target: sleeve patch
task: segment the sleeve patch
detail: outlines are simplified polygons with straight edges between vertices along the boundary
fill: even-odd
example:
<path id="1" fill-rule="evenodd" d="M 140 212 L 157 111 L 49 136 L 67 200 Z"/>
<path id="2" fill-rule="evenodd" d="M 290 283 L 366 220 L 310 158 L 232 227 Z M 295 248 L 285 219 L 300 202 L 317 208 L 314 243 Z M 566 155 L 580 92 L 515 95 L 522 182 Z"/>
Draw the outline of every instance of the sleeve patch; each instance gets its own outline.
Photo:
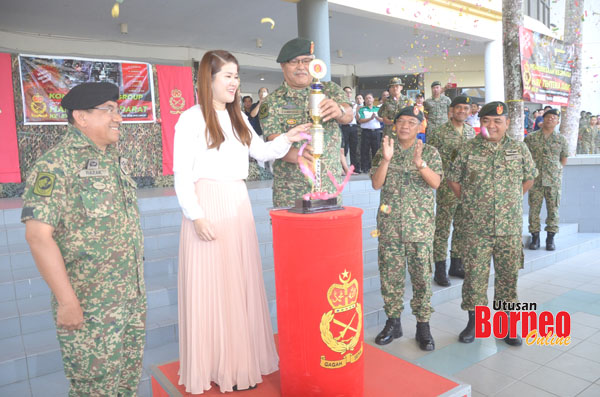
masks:
<path id="1" fill-rule="evenodd" d="M 52 193 L 55 183 L 56 176 L 54 174 L 46 172 L 39 172 L 36 178 L 34 185 L 33 193 L 39 196 L 50 197 Z"/>
<path id="2" fill-rule="evenodd" d="M 259 113 L 259 118 L 262 119 L 268 116 L 269 112 L 269 108 L 267 104 L 265 103 L 264 103 L 260 106 Z"/>

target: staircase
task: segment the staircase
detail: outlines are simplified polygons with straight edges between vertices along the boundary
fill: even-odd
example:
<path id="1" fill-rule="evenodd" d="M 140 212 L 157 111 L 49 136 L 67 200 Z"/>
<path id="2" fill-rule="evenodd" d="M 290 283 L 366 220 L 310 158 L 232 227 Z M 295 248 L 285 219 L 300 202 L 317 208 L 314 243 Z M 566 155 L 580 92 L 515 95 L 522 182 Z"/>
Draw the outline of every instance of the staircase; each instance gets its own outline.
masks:
<path id="1" fill-rule="evenodd" d="M 24 237 L 24 225 L 20 224 L 21 201 L 17 199 L 2 199 L 0 203 L 0 396 L 65 396 L 68 386 L 62 370 L 62 362 L 50 309 L 50 292 L 37 270 Z M 138 395 L 151 396 L 150 378 L 147 371 L 150 366 L 178 358 L 177 291 L 177 261 L 181 215 L 173 189 L 147 189 L 138 191 L 142 226 L 145 238 L 145 274 L 148 300 L 147 339 L 144 361 L 144 369 Z M 367 176 L 362 175 L 352 178 L 343 195 L 343 205 L 363 208 L 362 224 L 364 275 L 364 328 L 383 324 L 385 320 L 377 264 L 377 239 L 370 235 L 376 227 L 376 215 L 379 205 L 379 192 L 374 191 Z M 277 330 L 272 237 L 268 208 L 272 207 L 270 181 L 248 183 L 263 264 L 263 272 L 273 327 Z M 556 238 L 557 251 L 545 251 L 543 246 L 539 251 L 525 250 L 525 267 L 520 274 L 531 272 L 580 253 L 600 246 L 600 234 L 578 233 L 578 224 L 563 224 Z M 432 302 L 435 305 L 461 297 L 462 279 L 451 278 L 452 285 L 444 288 L 434 284 Z M 408 301 L 412 294 L 408 279 L 405 297 Z M 541 232 L 542 245 L 545 240 L 545 232 Z M 524 217 L 524 231 L 527 235 L 526 221 Z"/>

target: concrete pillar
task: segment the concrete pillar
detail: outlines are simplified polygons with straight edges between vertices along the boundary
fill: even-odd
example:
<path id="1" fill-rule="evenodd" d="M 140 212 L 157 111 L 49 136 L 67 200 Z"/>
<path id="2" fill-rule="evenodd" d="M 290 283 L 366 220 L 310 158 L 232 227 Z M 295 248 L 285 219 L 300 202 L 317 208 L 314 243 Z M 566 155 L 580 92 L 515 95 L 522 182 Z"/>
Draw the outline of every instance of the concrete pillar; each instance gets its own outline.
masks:
<path id="1" fill-rule="evenodd" d="M 501 40 L 496 40 L 486 43 L 485 48 L 484 66 L 485 74 L 485 99 L 486 103 L 493 101 L 504 101 L 504 82 L 503 59 L 503 49 Z"/>
<path id="2" fill-rule="evenodd" d="M 329 25 L 329 13 L 327 0 L 302 0 L 297 3 L 297 14 L 298 36 L 312 40 L 315 44 L 315 54 L 316 58 L 323 60 L 327 67 L 327 75 L 321 80 L 326 81 L 331 80 L 330 44 Z"/>

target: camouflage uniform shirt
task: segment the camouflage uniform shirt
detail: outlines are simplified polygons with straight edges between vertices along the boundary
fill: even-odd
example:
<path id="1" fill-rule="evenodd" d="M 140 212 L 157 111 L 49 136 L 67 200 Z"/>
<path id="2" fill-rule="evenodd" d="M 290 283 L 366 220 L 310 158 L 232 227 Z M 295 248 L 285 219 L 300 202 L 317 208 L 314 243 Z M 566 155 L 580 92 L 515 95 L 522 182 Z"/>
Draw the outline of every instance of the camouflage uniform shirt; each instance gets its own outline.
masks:
<path id="1" fill-rule="evenodd" d="M 562 171 L 563 165 L 559 162 L 563 158 L 568 157 L 568 144 L 566 138 L 556 131 L 547 137 L 545 137 L 541 129 L 527 135 L 524 141 L 530 151 L 539 175 L 535 178 L 534 187 L 550 186 L 560 188 L 562 180 Z"/>
<path id="2" fill-rule="evenodd" d="M 33 219 L 46 223 L 54 227 L 53 237 L 61 251 L 70 282 L 83 308 L 120 302 L 145 296 L 143 273 L 143 241 L 136 195 L 136 184 L 129 175 L 129 165 L 126 159 L 119 158 L 115 148 L 109 145 L 104 153 L 87 137 L 75 128 L 71 128 L 64 139 L 37 161 L 28 177 L 23 197 L 24 205 L 21 218 L 22 222 Z"/>
<path id="3" fill-rule="evenodd" d="M 380 198 L 380 203 L 389 207 L 391 211 L 378 211 L 377 219 L 378 229 L 381 234 L 385 234 L 389 238 L 398 238 L 403 242 L 424 242 L 431 243 L 433 239 L 435 223 L 434 208 L 434 190 L 426 182 L 419 171 L 413 163 L 414 145 L 404 151 L 399 142 L 394 141 L 394 153 L 390 162 Z M 443 176 L 442 163 L 441 158 L 437 150 L 432 146 L 424 144 L 422 155 L 423 160 L 427 162 L 428 167 L 437 174 Z M 383 160 L 382 149 L 378 150 L 372 162 L 371 178 Z"/>
<path id="4" fill-rule="evenodd" d="M 463 127 L 462 134 L 455 128 L 450 120 L 430 132 L 427 136 L 427 142 L 438 150 L 442 159 L 444 174 L 447 175 L 451 164 L 457 156 L 460 149 L 464 143 L 476 136 L 475 131 L 472 126 L 464 123 Z"/>
<path id="5" fill-rule="evenodd" d="M 384 104 L 380 108 L 378 112 L 378 117 L 385 117 L 388 119 L 393 121 L 402 108 L 407 106 L 412 105 L 412 100 L 408 97 L 402 94 L 399 99 L 395 101 L 392 97 L 388 97 Z M 390 125 L 384 124 L 383 136 L 389 136 L 395 139 L 395 133 L 393 130 L 393 124 Z"/>
<path id="6" fill-rule="evenodd" d="M 298 90 L 292 88 L 285 82 L 269 95 L 262 104 L 259 113 L 260 120 L 265 139 L 271 135 L 284 133 L 297 125 L 310 122 L 308 111 L 310 87 Z M 290 206 L 303 195 L 311 191 L 311 186 L 309 182 L 300 170 L 298 164 L 290 163 L 279 159 L 274 161 L 273 168 L 274 177 L 273 188 L 273 202 L 276 207 Z M 341 174 L 340 150 L 341 144 L 341 134 L 338 122 L 332 119 L 323 124 L 325 137 L 321 165 L 323 190 L 332 193 L 337 190 L 327 176 L 327 171 L 331 171 L 337 179 Z M 345 103 L 351 106 L 345 93 L 338 85 L 332 82 L 322 82 L 324 95 L 340 104 Z M 303 143 L 294 143 L 294 147 L 299 148 Z"/>
<path id="7" fill-rule="evenodd" d="M 424 109 L 427 116 L 428 126 L 428 131 L 431 131 L 442 124 L 448 121 L 448 112 L 451 102 L 450 98 L 442 94 L 438 99 L 428 98 L 424 103 Z"/>
<path id="8" fill-rule="evenodd" d="M 447 180 L 461 184 L 461 201 L 463 209 L 463 220 L 462 224 L 466 233 L 482 236 L 493 236 L 520 235 L 522 231 L 522 202 L 523 198 L 522 183 L 528 180 L 534 179 L 537 175 L 535 164 L 525 143 L 516 141 L 505 135 L 499 143 L 488 142 L 479 135 L 465 144 L 451 166 Z"/>

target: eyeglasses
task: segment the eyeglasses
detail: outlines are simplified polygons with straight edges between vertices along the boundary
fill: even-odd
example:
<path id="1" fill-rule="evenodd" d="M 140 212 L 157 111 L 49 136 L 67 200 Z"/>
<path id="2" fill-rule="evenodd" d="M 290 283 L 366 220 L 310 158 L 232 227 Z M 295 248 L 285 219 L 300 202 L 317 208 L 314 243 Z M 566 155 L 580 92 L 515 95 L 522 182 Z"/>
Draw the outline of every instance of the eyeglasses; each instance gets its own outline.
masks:
<path id="1" fill-rule="evenodd" d="M 312 62 L 313 58 L 304 58 L 302 59 L 293 59 L 288 61 L 287 63 L 291 65 L 296 66 L 300 64 L 307 66 L 308 65 Z"/>
<path id="2" fill-rule="evenodd" d="M 403 120 L 399 120 L 395 123 L 401 127 L 407 126 L 412 127 L 419 125 L 420 123 L 413 121 Z"/>
<path id="3" fill-rule="evenodd" d="M 113 106 L 110 106 L 106 107 L 95 107 L 92 109 L 104 110 L 109 114 L 114 116 L 115 115 L 121 115 L 121 112 L 119 108 L 111 107 Z"/>

